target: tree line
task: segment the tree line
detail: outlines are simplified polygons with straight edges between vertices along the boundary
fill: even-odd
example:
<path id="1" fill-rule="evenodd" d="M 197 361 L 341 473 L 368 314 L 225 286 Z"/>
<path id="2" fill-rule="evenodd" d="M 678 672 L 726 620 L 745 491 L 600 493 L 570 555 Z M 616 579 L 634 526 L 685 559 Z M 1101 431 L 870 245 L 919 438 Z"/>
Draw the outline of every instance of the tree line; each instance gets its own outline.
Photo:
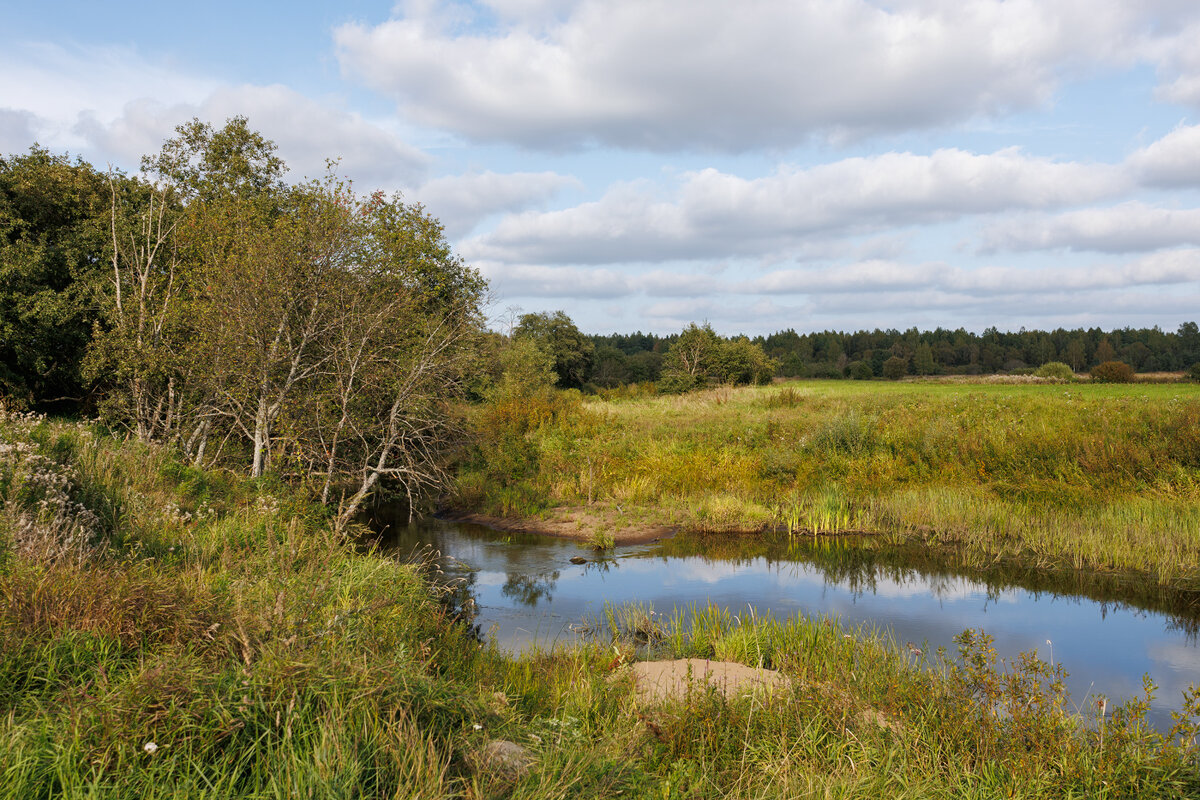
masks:
<path id="1" fill-rule="evenodd" d="M 991 327 L 979 334 L 962 329 L 923 331 L 914 328 L 848 332 L 829 331 L 799 333 L 792 329 L 745 340 L 773 362 L 775 374 L 782 377 L 851 378 L 895 378 L 911 375 L 1029 374 L 1045 364 L 1063 362 L 1075 372 L 1085 372 L 1105 362 L 1122 361 L 1137 372 L 1184 371 L 1200 362 L 1200 329 L 1195 322 L 1185 322 L 1169 333 L 1157 328 L 1021 330 L 1007 333 Z M 591 336 L 591 384 L 601 388 L 661 379 L 668 368 L 667 355 L 681 338 L 681 333 L 662 336 L 642 332 Z"/>

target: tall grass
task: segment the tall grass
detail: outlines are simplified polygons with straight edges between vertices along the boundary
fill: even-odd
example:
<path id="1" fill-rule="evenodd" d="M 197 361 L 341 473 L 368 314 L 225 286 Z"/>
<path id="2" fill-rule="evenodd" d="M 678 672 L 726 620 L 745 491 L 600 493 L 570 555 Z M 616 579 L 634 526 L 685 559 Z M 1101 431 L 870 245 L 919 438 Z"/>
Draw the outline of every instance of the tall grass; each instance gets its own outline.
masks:
<path id="1" fill-rule="evenodd" d="M 793 386 L 713 390 L 683 396 L 596 400 L 523 433 L 523 446 L 537 453 L 535 466 L 507 473 L 508 485 L 519 485 L 537 514 L 558 506 L 611 505 L 644 518 L 702 531 L 777 530 L 801 534 L 864 531 L 963 543 L 981 558 L 1018 557 L 1052 568 L 1130 571 L 1159 582 L 1200 587 L 1200 391 L 1190 384 L 888 384 L 865 382 L 807 382 Z M 461 467 L 462 503 L 505 514 L 503 492 L 478 479 L 491 451 L 487 437 L 472 460 Z"/>
<path id="2" fill-rule="evenodd" d="M 0 419 L 0 443 L 8 447 L 0 472 L 0 798 L 468 798 L 906 796 L 921 797 L 1198 796 L 1194 728 L 1184 722 L 1170 739 L 1145 728 L 1139 705 L 1084 725 L 1056 692 L 1053 668 L 1031 660 L 1011 667 L 996 663 L 985 638 L 969 637 L 962 659 L 921 662 L 872 630 L 845 630 L 831 620 L 773 620 L 701 606 L 663 618 L 647 607 L 606 608 L 604 634 L 585 646 L 512 658 L 480 643 L 420 575 L 421 566 L 384 559 L 334 535 L 328 514 L 278 483 L 187 469 L 165 452 L 122 443 L 82 426 L 7 417 Z M 789 686 L 776 694 L 729 698 L 702 689 L 677 702 L 640 701 L 623 666 L 636 657 L 686 656 L 729 659 L 783 671 Z M 497 739 L 525 747 L 528 771 L 496 770 L 481 754 Z M 78 532 L 63 510 L 90 514 L 84 547 L 58 548 Z"/>

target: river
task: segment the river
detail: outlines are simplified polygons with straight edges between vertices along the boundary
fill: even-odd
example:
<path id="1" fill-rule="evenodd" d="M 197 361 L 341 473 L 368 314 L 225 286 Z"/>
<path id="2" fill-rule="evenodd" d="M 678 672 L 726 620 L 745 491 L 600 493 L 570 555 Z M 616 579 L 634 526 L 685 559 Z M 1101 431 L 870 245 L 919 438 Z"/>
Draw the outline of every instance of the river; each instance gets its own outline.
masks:
<path id="1" fill-rule="evenodd" d="M 886 630 L 899 644 L 932 653 L 942 646 L 955 653 L 954 636 L 971 627 L 990 633 L 1001 658 L 1035 649 L 1043 660 L 1061 663 L 1069 674 L 1067 688 L 1077 709 L 1104 693 L 1112 706 L 1141 692 L 1143 674 L 1149 674 L 1159 688 L 1149 714 L 1152 724 L 1168 730 L 1184 690 L 1200 681 L 1197 598 L 1165 595 L 1109 579 L 1101 583 L 1086 576 L 1046 576 L 1031 572 L 975 574 L 939 564 L 927 547 L 902 552 L 870 540 L 769 537 L 678 537 L 650 544 L 618 547 L 601 555 L 572 540 L 499 532 L 478 526 L 432 519 L 410 526 L 385 526 L 383 546 L 401 558 L 432 547 L 447 576 L 460 581 L 459 601 L 472 603 L 481 635 L 492 637 L 501 648 L 518 651 L 576 641 L 578 623 L 601 617 L 605 603 L 642 603 L 661 613 L 713 603 L 743 615 L 753 608 L 756 616 L 836 618 L 844 627 Z M 584 564 L 571 564 L 572 556 L 588 559 Z"/>

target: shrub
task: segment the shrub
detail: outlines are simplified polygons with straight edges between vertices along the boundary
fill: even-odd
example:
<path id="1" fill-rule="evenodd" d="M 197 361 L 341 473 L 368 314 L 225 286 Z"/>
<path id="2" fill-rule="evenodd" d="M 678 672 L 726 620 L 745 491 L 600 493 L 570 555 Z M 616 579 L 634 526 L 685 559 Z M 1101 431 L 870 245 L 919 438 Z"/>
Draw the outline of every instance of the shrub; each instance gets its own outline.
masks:
<path id="1" fill-rule="evenodd" d="M 1039 367 L 1033 374 L 1037 377 L 1057 380 L 1068 381 L 1074 379 L 1074 372 L 1067 364 L 1055 361 L 1053 362 L 1048 362 Z"/>
<path id="2" fill-rule="evenodd" d="M 1189 370 L 1188 375 L 1191 380 L 1198 382 L 1200 382 L 1200 362 L 1198 362 L 1193 364 Z"/>
<path id="3" fill-rule="evenodd" d="M 703 384 L 692 375 L 686 372 L 672 369 L 664 371 L 657 384 L 658 392 L 662 394 L 682 394 L 696 388 Z"/>
<path id="4" fill-rule="evenodd" d="M 1120 361 L 1106 361 L 1091 370 L 1090 374 L 1093 382 L 1102 383 L 1125 383 L 1132 382 L 1134 378 L 1134 369 L 1129 365 Z"/>
<path id="5" fill-rule="evenodd" d="M 870 364 L 865 361 L 860 360 L 854 362 L 849 365 L 849 375 L 852 379 L 859 380 L 865 380 L 873 378 L 874 374 Z"/>

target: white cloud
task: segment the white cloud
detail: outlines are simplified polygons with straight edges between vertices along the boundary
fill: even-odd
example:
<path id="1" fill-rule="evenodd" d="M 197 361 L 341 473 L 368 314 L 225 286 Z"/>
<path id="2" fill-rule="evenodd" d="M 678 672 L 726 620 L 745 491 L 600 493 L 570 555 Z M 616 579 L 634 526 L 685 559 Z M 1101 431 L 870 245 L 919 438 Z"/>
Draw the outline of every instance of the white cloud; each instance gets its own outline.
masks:
<path id="1" fill-rule="evenodd" d="M 1030 157 L 1013 148 L 983 155 L 947 148 L 928 155 L 897 153 L 847 159 L 806 169 L 785 166 L 764 178 L 748 179 L 710 169 L 687 175 L 673 198 L 659 198 L 657 188 L 643 182 L 614 185 L 601 199 L 563 210 L 515 215 L 502 220 L 493 231 L 462 244 L 467 257 L 526 263 L 616 263 L 629 261 L 764 256 L 790 251 L 810 239 L 957 219 L 965 215 L 1075 205 L 1113 196 L 1130 188 L 1125 171 L 1113 165 L 1062 162 Z"/>
<path id="2" fill-rule="evenodd" d="M 517 296 L 534 297 L 609 298 L 628 296 L 634 291 L 628 278 L 620 272 L 604 269 L 586 269 L 571 267 L 553 267 L 538 265 L 513 265 L 494 262 L 478 261 L 472 263 L 488 280 L 495 294 L 508 298 Z"/>
<path id="3" fill-rule="evenodd" d="M 1155 58 L 1175 64 L 1192 41 L 1175 32 L 1200 11 L 1180 4 L 1073 0 L 756 0 L 733 7 L 723 0 L 641 0 L 580 0 L 571 4 L 515 0 L 492 0 L 490 19 L 473 20 L 423 3 L 403 9 L 400 17 L 372 26 L 352 22 L 334 30 L 342 69 L 394 97 L 407 116 L 478 140 L 509 141 L 532 147 L 574 147 L 593 143 L 656 150 L 695 146 L 732 150 L 801 144 L 815 135 L 841 137 L 942 125 L 1047 104 L 1060 80 L 1095 67 Z"/>
<path id="4" fill-rule="evenodd" d="M 372 188 L 396 188 L 400 183 L 415 184 L 423 175 L 428 158 L 391 132 L 356 113 L 313 100 L 285 86 L 225 85 L 146 58 L 129 48 L 80 46 L 71 49 L 43 43 L 25 44 L 0 52 L 0 106 L 11 109 L 0 122 L 0 133 L 8 132 L 8 141 L 23 133 L 30 139 L 24 143 L 3 142 L 11 149 L 28 147 L 34 136 L 51 149 L 64 148 L 79 152 L 101 164 L 109 160 L 130 169 L 136 168 L 141 155 L 156 152 L 177 126 L 195 116 L 218 125 L 233 115 L 248 115 L 251 125 L 279 144 L 281 155 L 297 176 L 322 174 L 325 159 L 341 157 L 341 172 L 363 180 Z M 11 130 L 13 113 L 22 115 L 24 129 Z"/>
<path id="5" fill-rule="evenodd" d="M 1200 125 L 1192 126 L 1180 125 L 1167 135 L 1130 155 L 1127 163 L 1139 180 L 1146 185 L 1169 188 L 1200 185 Z"/>
<path id="6" fill-rule="evenodd" d="M 1062 248 L 1079 251 L 1086 250 L 1116 253 L 1147 251 L 1183 245 L 1200 245 L 1200 208 L 1176 209 L 1155 207 L 1139 201 L 1131 201 L 1113 207 L 1084 209 L 1053 216 L 1020 215 L 991 225 L 985 229 L 983 236 L 986 253 L 1004 250 L 1049 250 Z"/>
<path id="7" fill-rule="evenodd" d="M 149 60 L 130 48 L 119 47 L 81 46 L 70 49 L 50 43 L 26 43 L 0 49 L 0 105 L 30 113 L 36 118 L 36 134 L 46 146 L 77 149 L 89 143 L 72 130 L 83 114 L 107 124 L 121 115 L 127 103 L 138 97 L 162 97 L 177 103 L 197 103 L 217 88 L 217 81 L 185 72 L 166 64 Z"/>
<path id="8" fill-rule="evenodd" d="M 496 213 L 520 211 L 533 205 L 541 205 L 565 188 L 581 188 L 582 184 L 575 178 L 550 172 L 500 174 L 486 171 L 432 179 L 410 193 L 410 200 L 419 201 L 444 224 L 449 237 L 456 238 L 469 232 L 482 220 Z"/>
<path id="9" fill-rule="evenodd" d="M 1031 268 L 1004 266 L 960 267 L 938 262 L 915 264 L 877 261 L 831 267 L 776 271 L 732 287 L 738 292 L 773 294 L 823 294 L 852 293 L 859 295 L 928 289 L 970 296 L 1028 295 L 1047 292 L 1108 290 L 1161 285 L 1200 284 L 1200 247 L 1153 253 L 1126 263 L 1057 268 L 1042 266 Z"/>
<path id="10" fill-rule="evenodd" d="M 248 117 L 250 126 L 278 144 L 280 153 L 295 177 L 323 175 L 327 158 L 340 158 L 338 171 L 361 180 L 370 188 L 392 188 L 417 180 L 425 169 L 428 158 L 389 132 L 354 113 L 325 106 L 284 86 L 219 87 L 197 104 L 166 104 L 154 99 L 141 99 L 127 103 L 119 116 L 107 123 L 90 114 L 83 117 L 75 129 L 82 137 L 104 152 L 115 154 L 127 163 L 134 163 L 141 154 L 156 152 L 178 125 L 196 116 L 219 127 L 226 119 L 240 114 Z"/>

